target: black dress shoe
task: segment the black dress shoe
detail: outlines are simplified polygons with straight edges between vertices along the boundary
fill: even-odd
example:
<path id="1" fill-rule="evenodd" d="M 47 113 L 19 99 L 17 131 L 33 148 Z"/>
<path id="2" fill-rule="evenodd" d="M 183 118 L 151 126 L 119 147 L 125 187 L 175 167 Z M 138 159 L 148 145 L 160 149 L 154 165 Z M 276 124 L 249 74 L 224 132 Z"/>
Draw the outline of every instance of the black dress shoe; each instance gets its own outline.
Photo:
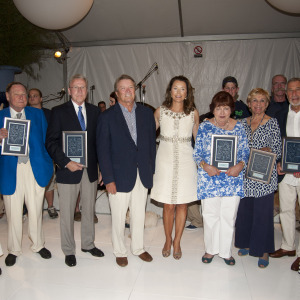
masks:
<path id="1" fill-rule="evenodd" d="M 8 254 L 8 255 L 5 260 L 6 267 L 7 266 L 13 266 L 16 262 L 16 258 L 18 257 L 12 254 Z"/>
<path id="2" fill-rule="evenodd" d="M 43 248 L 38 252 L 43 259 L 47 259 L 51 258 L 51 253 L 48 249 L 44 248 Z"/>
<path id="3" fill-rule="evenodd" d="M 0 267 L 0 276 L 2 273 L 2 271 Z"/>
<path id="4" fill-rule="evenodd" d="M 76 266 L 76 259 L 75 255 L 66 255 L 65 260 L 66 265 L 70 266 L 68 267 Z"/>
<path id="5" fill-rule="evenodd" d="M 81 248 L 82 252 L 88 252 L 92 255 L 96 257 L 103 257 L 104 255 L 104 253 L 99 249 L 95 247 L 89 250 L 83 249 L 82 250 Z"/>

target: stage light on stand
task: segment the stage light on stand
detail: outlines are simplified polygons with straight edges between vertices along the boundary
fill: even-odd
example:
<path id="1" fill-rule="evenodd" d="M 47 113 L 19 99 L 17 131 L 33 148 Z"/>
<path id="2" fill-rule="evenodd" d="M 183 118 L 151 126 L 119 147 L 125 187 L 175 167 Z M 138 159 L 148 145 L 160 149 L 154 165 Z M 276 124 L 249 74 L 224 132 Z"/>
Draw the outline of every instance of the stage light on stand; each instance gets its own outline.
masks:
<path id="1" fill-rule="evenodd" d="M 56 51 L 54 55 L 56 59 L 57 58 L 60 58 L 62 56 L 62 52 L 58 50 L 59 51 Z"/>

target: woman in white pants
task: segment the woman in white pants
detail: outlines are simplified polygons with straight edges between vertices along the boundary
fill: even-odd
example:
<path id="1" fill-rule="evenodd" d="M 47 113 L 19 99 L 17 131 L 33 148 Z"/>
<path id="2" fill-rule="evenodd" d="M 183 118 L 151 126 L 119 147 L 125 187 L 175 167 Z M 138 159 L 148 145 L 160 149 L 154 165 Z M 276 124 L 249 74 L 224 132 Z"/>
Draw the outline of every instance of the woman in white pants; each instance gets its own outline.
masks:
<path id="1" fill-rule="evenodd" d="M 202 263 L 210 263 L 217 253 L 223 259 L 227 265 L 234 265 L 235 261 L 231 254 L 233 236 L 236 216 L 240 199 L 244 196 L 243 187 L 243 171 L 248 160 L 249 154 L 248 144 L 245 130 L 241 123 L 229 117 L 234 110 L 234 101 L 232 97 L 229 93 L 223 91 L 218 93 L 214 96 L 210 105 L 210 111 L 213 113 L 214 117 L 200 124 L 195 144 L 194 153 L 194 159 L 198 166 L 198 178 L 197 187 L 198 199 L 202 200 L 205 252 L 202 258 Z M 217 163 L 217 167 L 211 164 L 212 134 L 218 135 L 233 136 L 237 136 L 236 149 L 236 164 L 230 167 L 223 173 L 220 169 L 226 165 Z M 224 140 L 223 147 L 228 146 L 232 141 L 231 136 L 226 140 Z M 219 146 L 218 151 L 221 151 Z"/>

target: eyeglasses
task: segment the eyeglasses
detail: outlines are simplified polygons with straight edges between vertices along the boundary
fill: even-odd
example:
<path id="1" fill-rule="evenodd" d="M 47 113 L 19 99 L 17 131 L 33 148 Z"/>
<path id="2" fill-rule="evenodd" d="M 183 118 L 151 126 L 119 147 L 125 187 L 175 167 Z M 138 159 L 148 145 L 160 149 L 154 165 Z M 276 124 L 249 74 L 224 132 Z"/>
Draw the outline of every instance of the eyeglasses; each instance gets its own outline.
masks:
<path id="1" fill-rule="evenodd" d="M 76 86 L 72 87 L 69 88 L 76 90 L 74 91 L 85 90 L 86 88 L 86 86 L 80 86 L 82 87 Z"/>

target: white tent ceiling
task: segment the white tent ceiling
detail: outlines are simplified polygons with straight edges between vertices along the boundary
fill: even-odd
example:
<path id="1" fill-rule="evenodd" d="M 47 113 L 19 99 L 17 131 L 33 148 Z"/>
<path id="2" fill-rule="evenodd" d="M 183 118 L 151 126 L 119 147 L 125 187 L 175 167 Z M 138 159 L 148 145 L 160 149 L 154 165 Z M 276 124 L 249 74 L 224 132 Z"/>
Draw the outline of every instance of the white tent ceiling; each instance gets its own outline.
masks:
<path id="1" fill-rule="evenodd" d="M 94 0 L 94 4 L 86 17 L 80 22 L 71 28 L 63 32 L 74 46 L 89 46 L 113 44 L 144 43 L 157 41 L 162 42 L 179 41 L 237 39 L 267 37 L 300 37 L 300 15 L 288 15 L 273 8 L 264 0 Z"/>

